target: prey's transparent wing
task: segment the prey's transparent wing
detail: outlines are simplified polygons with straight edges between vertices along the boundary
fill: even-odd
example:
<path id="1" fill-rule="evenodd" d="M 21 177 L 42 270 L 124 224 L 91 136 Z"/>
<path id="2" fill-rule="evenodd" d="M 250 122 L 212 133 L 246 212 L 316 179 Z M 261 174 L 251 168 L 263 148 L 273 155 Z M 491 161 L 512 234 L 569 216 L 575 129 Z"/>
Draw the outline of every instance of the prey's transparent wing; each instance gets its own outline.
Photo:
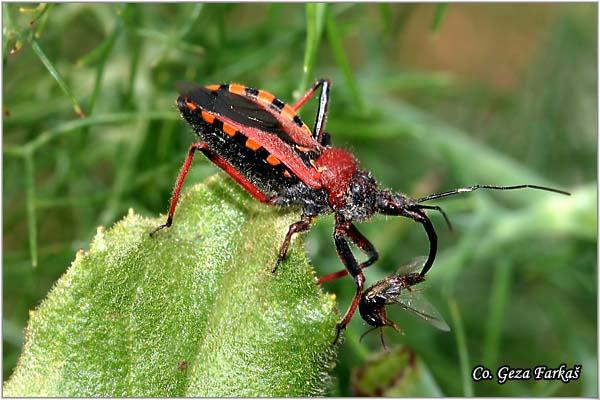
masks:
<path id="1" fill-rule="evenodd" d="M 398 296 L 402 293 L 406 291 L 409 284 L 407 279 L 404 279 L 411 275 L 418 275 L 427 257 L 420 256 L 405 264 L 398 268 L 394 274 L 374 284 L 368 291 L 375 292 L 386 299 L 386 305 L 398 303 Z"/>
<path id="2" fill-rule="evenodd" d="M 403 265 L 396 270 L 395 276 L 401 277 L 402 276 L 406 276 L 411 274 L 420 272 L 427 259 L 427 256 L 418 256 L 408 263 Z"/>
<path id="3" fill-rule="evenodd" d="M 404 309 L 418 316 L 433 326 L 443 331 L 450 331 L 449 327 L 439 312 L 435 308 L 419 291 L 406 289 L 398 295 L 395 302 L 401 306 Z"/>

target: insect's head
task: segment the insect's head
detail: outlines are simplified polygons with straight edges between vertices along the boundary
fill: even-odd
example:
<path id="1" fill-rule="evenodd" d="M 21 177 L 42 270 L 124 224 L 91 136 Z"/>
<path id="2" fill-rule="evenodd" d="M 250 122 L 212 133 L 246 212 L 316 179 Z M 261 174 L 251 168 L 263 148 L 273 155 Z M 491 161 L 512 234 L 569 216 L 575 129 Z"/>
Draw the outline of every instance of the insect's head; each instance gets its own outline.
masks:
<path id="1" fill-rule="evenodd" d="M 363 320 L 373 327 L 377 327 L 390 326 L 397 330 L 396 324 L 387 317 L 385 306 L 386 304 L 386 300 L 383 296 L 375 295 L 368 290 L 363 294 L 359 303 L 359 311 Z"/>

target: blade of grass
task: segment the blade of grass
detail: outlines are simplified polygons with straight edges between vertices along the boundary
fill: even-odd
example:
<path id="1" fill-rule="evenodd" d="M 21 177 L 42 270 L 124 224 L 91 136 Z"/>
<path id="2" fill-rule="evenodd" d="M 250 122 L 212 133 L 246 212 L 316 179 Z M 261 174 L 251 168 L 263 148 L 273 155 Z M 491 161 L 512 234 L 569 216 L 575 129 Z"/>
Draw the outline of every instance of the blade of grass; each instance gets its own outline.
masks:
<path id="1" fill-rule="evenodd" d="M 134 30 L 135 34 L 141 37 L 155 40 L 167 43 L 170 39 L 169 35 L 162 33 L 162 32 L 147 28 L 138 28 Z M 196 54 L 204 54 L 204 47 L 188 43 L 184 41 L 178 41 L 175 46 L 180 49 L 184 51 L 189 52 Z"/>
<path id="2" fill-rule="evenodd" d="M 134 92 L 141 50 L 141 41 L 135 32 L 138 26 L 142 26 L 142 14 L 138 4 L 127 4 L 121 14 L 121 18 L 126 32 L 126 40 L 130 55 L 129 60 L 129 76 L 127 82 L 127 86 L 124 98 L 124 103 L 127 104 L 133 108 L 134 105 L 132 101 Z"/>
<path id="3" fill-rule="evenodd" d="M 502 330 L 504 313 L 508 299 L 510 288 L 510 280 L 512 269 L 512 263 L 505 259 L 500 259 L 496 269 L 495 267 L 493 284 L 491 292 L 489 307 L 489 313 L 484 340 L 483 355 L 484 365 L 496 365 L 497 361 L 500 344 L 500 339 Z"/>
<path id="4" fill-rule="evenodd" d="M 102 58 L 106 52 L 108 47 L 111 47 L 114 43 L 114 30 L 113 33 L 105 38 L 101 44 L 96 47 L 88 53 L 80 58 L 74 65 L 78 68 L 94 64 L 96 62 L 102 59 Z"/>
<path id="5" fill-rule="evenodd" d="M 148 122 L 143 120 L 139 120 L 135 131 L 140 133 L 131 135 L 125 155 L 117 172 L 111 192 L 111 194 L 100 217 L 101 224 L 107 224 L 114 221 L 118 213 L 121 206 L 121 201 L 129 183 L 132 179 L 132 174 L 135 169 L 133 165 L 138 158 L 146 138 L 148 130 L 147 128 Z"/>
<path id="6" fill-rule="evenodd" d="M 47 22 L 49 18 L 50 12 L 49 14 L 50 9 L 55 5 L 51 3 L 49 4 L 48 4 L 43 13 L 37 18 L 38 22 L 39 20 L 38 27 L 35 31 L 34 36 L 36 38 L 40 38 L 44 30 L 47 25 Z"/>
<path id="7" fill-rule="evenodd" d="M 65 94 L 71 101 L 74 110 L 77 115 L 81 118 L 85 118 L 85 115 L 80 106 L 78 102 L 74 96 L 66 83 L 62 77 L 43 51 L 36 40 L 32 39 L 30 44 L 32 48 L 41 61 L 47 69 L 51 75 L 56 81 L 61 89 Z"/>
<path id="8" fill-rule="evenodd" d="M 176 113 L 163 111 L 149 111 L 147 112 L 115 113 L 86 118 L 85 120 L 75 120 L 69 121 L 49 130 L 44 132 L 26 145 L 31 148 L 32 151 L 37 149 L 54 139 L 65 134 L 73 132 L 82 127 L 116 123 L 131 121 L 136 119 L 143 120 L 161 120 L 159 119 L 172 120 L 180 118 Z"/>
<path id="9" fill-rule="evenodd" d="M 328 12 L 326 18 L 326 26 L 328 42 L 332 50 L 335 61 L 339 68 L 341 69 L 347 86 L 353 99 L 353 104 L 361 111 L 364 107 L 364 106 L 357 83 L 349 64 L 343 47 L 342 38 L 336 23 L 335 18 L 331 12 Z"/>
<path id="10" fill-rule="evenodd" d="M 470 371 L 470 365 L 466 337 L 459 309 L 456 302 L 453 298 L 449 298 L 449 307 L 452 323 L 452 328 L 455 333 L 460 364 L 463 386 L 463 395 L 466 397 L 472 397 L 474 394 Z"/>
<path id="11" fill-rule="evenodd" d="M 2 52 L 3 58 L 3 65 L 6 65 L 6 60 L 8 55 L 10 51 L 10 43 L 12 42 L 12 38 L 15 36 L 14 27 L 13 29 L 14 23 L 12 17 L 11 9 L 7 3 L 2 3 L 3 42 L 3 48 Z"/>
<path id="12" fill-rule="evenodd" d="M 302 93 L 307 89 L 309 80 L 311 77 L 312 71 L 314 67 L 316 55 L 319 47 L 323 31 L 325 14 L 327 9 L 327 5 L 323 3 L 310 3 L 305 5 L 306 17 L 306 42 L 303 65 L 303 73 L 300 85 L 298 89 L 298 93 Z"/>
<path id="13" fill-rule="evenodd" d="M 204 5 L 201 3 L 197 3 L 199 4 L 195 4 L 191 12 L 186 15 L 186 19 L 181 28 L 177 33 L 168 36 L 168 39 L 165 44 L 162 53 L 160 57 L 157 57 L 156 61 L 154 61 L 153 65 L 158 65 L 167 57 L 169 53 L 173 48 L 177 48 L 178 44 L 182 42 L 182 40 L 185 36 L 193 27 L 200 15 Z"/>
<path id="14" fill-rule="evenodd" d="M 379 3 L 378 6 L 382 27 L 383 32 L 387 35 L 391 32 L 392 19 L 391 14 L 391 7 L 389 3 Z"/>
<path id="15" fill-rule="evenodd" d="M 116 40 L 119 35 L 121 30 L 117 27 L 110 36 L 108 42 L 103 48 L 99 63 L 96 68 L 97 69 L 96 74 L 93 91 L 90 100 L 88 107 L 88 113 L 91 115 L 93 111 L 97 97 L 99 93 L 102 80 L 107 59 L 114 46 Z"/>
<path id="16" fill-rule="evenodd" d="M 437 4 L 436 6 L 434 18 L 430 29 L 432 34 L 433 33 L 437 33 L 439 30 L 447 9 L 448 5 L 449 4 L 443 3 L 441 4 Z"/>
<path id="17" fill-rule="evenodd" d="M 25 169 L 26 201 L 28 230 L 31 262 L 33 267 L 36 267 L 38 263 L 37 252 L 37 226 L 35 206 L 35 194 L 34 171 L 33 152 L 26 152 L 24 157 Z"/>
<path id="18" fill-rule="evenodd" d="M 37 7 L 32 8 L 20 7 L 18 11 L 24 14 L 32 14 L 38 12 L 42 12 L 46 7 L 46 3 L 41 3 L 36 6 Z"/>
<path id="19" fill-rule="evenodd" d="M 14 146 L 7 145 L 3 146 L 3 155 L 7 156 L 18 157 L 22 157 L 24 156 L 25 148 L 24 146 Z"/>
<path id="20" fill-rule="evenodd" d="M 35 14 L 29 23 L 30 26 L 32 26 L 44 16 L 50 8 L 51 8 L 52 4 L 44 3 L 40 3 L 37 8 L 33 10 L 34 13 L 37 12 L 37 16 Z"/>
<path id="21" fill-rule="evenodd" d="M 199 3 L 194 5 L 194 7 L 182 27 L 178 32 L 177 39 L 183 38 L 193 27 L 199 17 L 205 4 Z"/>

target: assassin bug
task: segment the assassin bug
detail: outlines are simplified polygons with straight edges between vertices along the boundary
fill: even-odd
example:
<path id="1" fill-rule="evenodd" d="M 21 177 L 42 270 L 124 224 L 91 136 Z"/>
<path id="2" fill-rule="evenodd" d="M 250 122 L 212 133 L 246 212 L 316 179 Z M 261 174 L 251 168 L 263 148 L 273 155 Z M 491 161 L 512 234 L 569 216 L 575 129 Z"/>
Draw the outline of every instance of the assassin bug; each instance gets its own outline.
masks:
<path id="1" fill-rule="evenodd" d="M 295 103 L 290 106 L 268 92 L 236 84 L 210 85 L 202 87 L 191 83 L 178 83 L 177 88 L 180 94 L 177 100 L 177 106 L 182 116 L 198 135 L 198 142 L 191 145 L 174 187 L 166 222 L 152 231 L 151 236 L 163 228 L 171 226 L 180 191 L 196 151 L 201 152 L 236 181 L 253 197 L 263 203 L 284 207 L 301 208 L 301 218 L 290 226 L 280 248 L 273 272 L 285 258 L 292 235 L 309 230 L 312 220 L 319 215 L 333 213 L 335 217 L 334 241 L 337 252 L 346 269 L 323 277 L 319 280 L 320 284 L 350 273 L 356 283 L 356 291 L 351 304 L 337 328 L 336 342 L 341 331 L 346 327 L 359 304 L 365 280 L 362 270 L 378 260 L 378 253 L 372 244 L 358 231 L 353 222 L 366 220 L 376 213 L 410 218 L 423 225 L 429 240 L 429 253 L 420 273 L 423 277 L 433 264 L 437 250 L 437 235 L 424 210 L 436 210 L 445 215 L 440 207 L 420 204 L 425 201 L 483 188 L 494 189 L 513 189 L 529 187 L 563 193 L 558 190 L 531 185 L 506 187 L 486 186 L 474 186 L 432 195 L 416 200 L 386 189 L 380 189 L 370 173 L 360 168 L 354 156 L 345 150 L 330 146 L 330 136 L 324 131 L 331 84 L 328 79 L 320 79 Z M 302 121 L 296 112 L 320 89 L 318 106 L 313 131 Z M 353 243 L 369 258 L 359 264 L 351 251 L 349 242 Z"/>
<path id="2" fill-rule="evenodd" d="M 425 281 L 425 277 L 418 272 L 426 258 L 421 257 L 399 268 L 394 274 L 377 282 L 364 291 L 361 297 L 358 308 L 361 316 L 372 328 L 361 335 L 360 340 L 367 334 L 376 329 L 380 329 L 380 337 L 382 345 L 386 348 L 383 336 L 383 327 L 387 326 L 400 332 L 398 325 L 387 317 L 386 306 L 396 304 L 404 309 L 413 313 L 428 322 L 433 326 L 444 331 L 450 330 L 447 324 L 437 311 L 413 286 Z"/>

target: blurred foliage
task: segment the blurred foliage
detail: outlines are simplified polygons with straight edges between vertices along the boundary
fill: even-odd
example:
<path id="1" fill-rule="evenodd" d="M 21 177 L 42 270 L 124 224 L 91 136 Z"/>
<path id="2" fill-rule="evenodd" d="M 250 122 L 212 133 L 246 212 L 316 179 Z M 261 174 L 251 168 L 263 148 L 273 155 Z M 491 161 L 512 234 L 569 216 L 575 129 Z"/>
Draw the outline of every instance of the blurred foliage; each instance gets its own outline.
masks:
<path id="1" fill-rule="evenodd" d="M 440 397 L 441 393 L 430 373 L 420 360 L 410 348 L 404 347 L 371 355 L 370 359 L 363 365 L 354 369 L 352 376 L 352 395 L 357 396 L 400 397 Z"/>
<path id="2" fill-rule="evenodd" d="M 397 4 L 374 5 L 228 4 L 57 4 L 28 11 L 15 4 L 3 4 L 4 119 L 3 304 L 4 375 L 9 376 L 20 353 L 28 311 L 36 307 L 81 247 L 86 247 L 99 225 L 113 224 L 131 207 L 147 217 L 166 210 L 172 184 L 193 135 L 176 114 L 174 81 L 189 80 L 201 83 L 239 82 L 268 90 L 291 102 L 316 78 L 324 76 L 333 80 L 328 129 L 336 145 L 350 149 L 383 185 L 416 196 L 475 183 L 533 183 L 550 185 L 574 191 L 570 198 L 543 192 L 475 193 L 441 201 L 456 229 L 449 233 L 439 215 L 432 214 L 442 246 L 425 292 L 454 329 L 451 333 L 439 332 L 394 309 L 392 315 L 407 333 L 403 336 L 385 332 L 388 346 L 404 344 L 417 354 L 444 395 L 515 396 L 597 396 L 596 230 L 597 12 L 596 4 L 452 4 L 443 10 L 433 5 Z M 416 223 L 375 218 L 359 227 L 379 249 L 382 258 L 366 272 L 368 283 L 380 279 L 427 249 L 426 237 Z M 504 384 L 470 382 L 470 371 L 475 365 L 554 366 L 582 364 L 582 376 L 577 382 L 517 381 Z M 351 395 L 352 369 L 361 367 L 381 347 L 375 335 L 357 342 L 366 326 L 357 316 L 350 325 L 339 353 L 331 395 Z M 331 240 L 332 218 L 324 217 L 307 236 L 306 249 L 319 275 L 341 268 Z M 347 277 L 324 287 L 337 294 L 339 308 L 345 310 L 355 289 Z M 188 180 L 197 183 L 217 169 L 199 156 Z M 301 112 L 305 120 L 312 121 L 314 103 Z M 87 118 L 79 119 L 78 106 Z"/>

